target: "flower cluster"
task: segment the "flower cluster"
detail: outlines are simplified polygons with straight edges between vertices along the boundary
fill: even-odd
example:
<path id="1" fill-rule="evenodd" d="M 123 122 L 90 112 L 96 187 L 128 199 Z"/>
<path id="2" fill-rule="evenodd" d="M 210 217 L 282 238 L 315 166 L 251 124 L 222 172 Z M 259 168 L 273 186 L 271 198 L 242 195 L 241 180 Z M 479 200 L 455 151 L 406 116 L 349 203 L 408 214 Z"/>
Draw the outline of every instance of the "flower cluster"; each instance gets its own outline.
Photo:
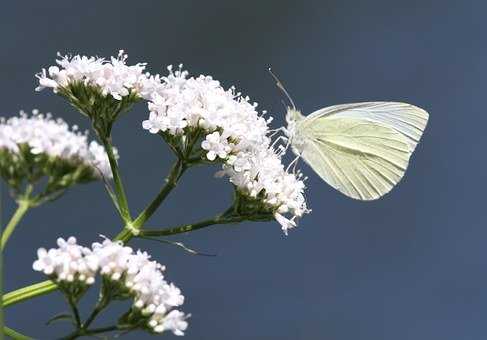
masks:
<path id="1" fill-rule="evenodd" d="M 70 237 L 67 241 L 61 238 L 57 240 L 58 248 L 46 250 L 41 247 L 38 251 L 38 258 L 33 265 L 34 270 L 42 272 L 60 283 L 79 283 L 89 285 L 94 283 L 96 274 L 100 273 L 103 277 L 118 285 L 134 299 L 133 306 L 146 321 L 147 326 L 152 332 L 159 333 L 169 330 L 178 335 L 183 335 L 188 325 L 186 320 L 188 316 L 174 308 L 183 305 L 184 297 L 176 286 L 166 281 L 163 274 L 165 267 L 155 261 L 151 260 L 149 254 L 140 251 L 134 252 L 132 248 L 125 246 L 120 242 L 113 242 L 107 239 L 100 243 L 93 243 L 91 249 L 78 245 L 74 237 Z"/>
<path id="2" fill-rule="evenodd" d="M 0 150 L 6 151 L 11 155 L 17 155 L 21 153 L 23 147 L 27 146 L 31 155 L 44 155 L 52 160 L 69 163 L 74 166 L 79 165 L 88 166 L 92 171 L 92 175 L 99 178 L 102 176 L 109 178 L 112 176 L 107 155 L 103 147 L 93 140 L 88 145 L 87 133 L 79 132 L 76 125 L 70 128 L 68 124 L 60 118 L 54 119 L 51 114 L 41 114 L 37 110 L 33 110 L 30 116 L 21 110 L 19 116 L 15 116 L 8 119 L 0 118 Z"/>
<path id="3" fill-rule="evenodd" d="M 96 132 L 101 139 L 108 140 L 114 123 L 120 114 L 128 110 L 135 103 L 143 99 L 150 99 L 155 92 L 162 86 L 160 77 L 157 75 L 153 76 L 145 71 L 146 63 L 140 63 L 133 65 L 127 65 L 127 56 L 122 49 L 116 57 L 112 57 L 108 60 L 99 57 L 75 56 L 61 56 L 58 52 L 57 66 L 50 66 L 47 70 L 43 69 L 37 76 L 40 85 L 35 89 L 39 91 L 45 88 L 52 88 L 54 92 L 67 99 L 77 110 L 90 119 Z"/>
<path id="4" fill-rule="evenodd" d="M 34 271 L 40 271 L 49 276 L 55 276 L 58 281 L 74 282 L 75 280 L 83 282 L 91 286 L 95 281 L 95 277 L 98 266 L 98 262 L 95 256 L 93 256 L 92 251 L 88 248 L 78 245 L 74 237 L 71 237 L 66 240 L 60 237 L 57 241 L 58 248 L 54 248 L 47 250 L 41 247 L 37 252 L 38 258 L 33 264 Z"/>
<path id="5" fill-rule="evenodd" d="M 60 59 L 56 60 L 58 66 L 50 66 L 46 71 L 45 67 L 37 76 L 39 80 L 39 87 L 35 90 L 41 90 L 44 88 L 52 88 L 55 93 L 61 88 L 66 88 L 69 84 L 80 82 L 86 85 L 99 87 L 103 95 L 110 95 L 117 100 L 119 100 L 133 92 L 139 96 L 148 99 L 151 95 L 160 85 L 160 81 L 158 76 L 151 76 L 145 72 L 146 63 L 138 63 L 134 65 L 126 65 L 128 55 L 121 49 L 117 57 L 111 57 L 109 61 L 103 58 L 82 56 L 78 55 L 73 56 L 63 56 L 58 53 Z"/>
<path id="6" fill-rule="evenodd" d="M 231 182 L 243 193 L 253 198 L 262 197 L 262 201 L 273 211 L 275 218 L 282 226 L 284 232 L 297 225 L 295 220 L 309 211 L 304 196 L 305 185 L 300 173 L 289 173 L 282 163 L 283 148 L 272 144 L 268 125 L 272 119 L 267 119 L 257 112 L 257 103 L 251 103 L 249 97 L 244 97 L 232 87 L 226 91 L 218 82 L 209 76 L 189 77 L 188 71 L 183 71 L 181 64 L 177 71 L 168 66 L 169 75 L 161 78 L 162 83 L 153 94 L 148 105 L 150 113 L 149 118 L 143 122 L 143 128 L 152 133 L 161 133 L 176 136 L 184 135 L 188 130 L 200 129 L 205 133 L 201 145 L 209 161 L 222 161 L 223 167 L 221 174 L 229 176 Z M 288 219 L 285 214 L 292 215 Z"/>
<path id="7" fill-rule="evenodd" d="M 305 185 L 300 173 L 289 173 L 282 163 L 283 151 L 282 146 L 274 146 L 270 137 L 269 124 L 273 118 L 264 118 L 265 111 L 260 114 L 257 110 L 257 103 L 251 103 L 249 97 L 243 96 L 232 87 L 226 91 L 218 81 L 209 76 L 190 77 L 188 72 L 182 70 L 182 65 L 173 71 L 172 65 L 168 67 L 169 74 L 165 77 L 153 76 L 145 71 L 146 63 L 140 63 L 130 66 L 126 64 L 127 55 L 121 50 L 119 55 L 108 60 L 101 58 L 77 55 L 73 57 L 65 56 L 57 60 L 58 66 L 52 66 L 38 74 L 40 89 L 48 87 L 64 96 L 83 113 L 91 118 L 96 131 L 103 138 L 109 136 L 111 127 L 117 116 L 139 98 L 148 99 L 149 118 L 143 122 L 143 128 L 152 133 L 161 133 L 166 136 L 179 137 L 189 136 L 196 131 L 196 136 L 201 139 L 199 146 L 207 160 L 223 163 L 223 171 L 219 173 L 227 175 L 240 192 L 263 203 L 266 211 L 271 211 L 285 232 L 296 225 L 296 219 L 309 212 L 304 196 Z M 91 109 L 96 102 L 97 112 Z"/>

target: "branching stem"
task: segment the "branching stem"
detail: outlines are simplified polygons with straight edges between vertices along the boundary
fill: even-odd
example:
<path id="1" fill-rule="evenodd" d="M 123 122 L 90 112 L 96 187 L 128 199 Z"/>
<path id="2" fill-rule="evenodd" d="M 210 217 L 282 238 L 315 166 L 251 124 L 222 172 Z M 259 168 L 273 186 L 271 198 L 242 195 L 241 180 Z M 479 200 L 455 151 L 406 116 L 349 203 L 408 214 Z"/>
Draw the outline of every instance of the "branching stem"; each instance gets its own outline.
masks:
<path id="1" fill-rule="evenodd" d="M 234 205 L 223 213 L 212 218 L 199 222 L 158 230 L 141 229 L 144 225 L 170 193 L 176 186 L 180 178 L 189 167 L 200 164 L 205 163 L 201 154 L 193 155 L 193 148 L 200 138 L 200 131 L 195 131 L 178 144 L 172 140 L 165 138 L 171 148 L 178 158 L 166 179 L 166 183 L 158 194 L 144 210 L 133 220 L 130 214 L 127 198 L 125 193 L 110 137 L 100 138 L 106 150 L 112 171 L 115 190 L 114 198 L 119 212 L 125 224 L 124 229 L 114 238 L 125 243 L 136 237 L 166 236 L 190 232 L 213 225 L 238 223 L 244 221 L 267 221 L 273 218 L 271 214 L 260 214 L 244 215 L 237 212 L 238 199 L 234 201 Z M 88 329 L 91 324 L 102 310 L 106 308 L 111 297 L 102 295 L 91 314 L 84 323 L 81 322 L 76 305 L 70 302 L 78 329 L 62 339 L 75 339 L 81 336 L 98 334 L 118 330 L 130 330 L 130 328 L 118 325 L 100 328 Z M 38 296 L 52 292 L 58 288 L 55 282 L 48 280 L 43 282 L 31 285 L 6 294 L 1 298 L 4 307 Z M 29 208 L 28 201 L 19 201 L 19 207 L 6 229 L 5 235 L 2 235 L 2 249 L 19 220 Z"/>
<path id="2" fill-rule="evenodd" d="M 254 215 L 233 215 L 227 216 L 226 214 L 222 214 L 209 219 L 205 220 L 195 223 L 189 224 L 185 224 L 178 226 L 169 228 L 152 230 L 150 229 L 144 229 L 140 230 L 140 237 L 148 237 L 167 236 L 190 232 L 200 229 L 215 225 L 228 224 L 233 224 L 245 221 L 269 221 L 274 217 L 270 214 Z"/>

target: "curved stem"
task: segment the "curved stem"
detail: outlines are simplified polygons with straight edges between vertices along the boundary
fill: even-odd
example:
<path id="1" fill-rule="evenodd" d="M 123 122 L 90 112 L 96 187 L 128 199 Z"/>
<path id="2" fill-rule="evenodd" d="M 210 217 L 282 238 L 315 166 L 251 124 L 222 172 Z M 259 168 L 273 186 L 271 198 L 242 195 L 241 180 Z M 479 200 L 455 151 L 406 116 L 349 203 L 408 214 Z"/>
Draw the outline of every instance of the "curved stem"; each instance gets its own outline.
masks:
<path id="1" fill-rule="evenodd" d="M 101 138 L 103 144 L 107 153 L 110 165 L 112 171 L 115 188 L 115 192 L 118 203 L 118 208 L 120 212 L 122 218 L 126 223 L 132 221 L 128 205 L 128 201 L 125 193 L 118 167 L 118 163 L 114 154 L 113 147 L 110 139 L 105 138 Z"/>
<path id="2" fill-rule="evenodd" d="M 1 237 L 0 246 L 0 250 L 3 251 L 10 237 L 14 231 L 16 227 L 20 221 L 29 209 L 31 206 L 31 202 L 27 199 L 23 199 L 18 201 L 18 206 L 14 214 L 7 225 L 2 233 Z"/>

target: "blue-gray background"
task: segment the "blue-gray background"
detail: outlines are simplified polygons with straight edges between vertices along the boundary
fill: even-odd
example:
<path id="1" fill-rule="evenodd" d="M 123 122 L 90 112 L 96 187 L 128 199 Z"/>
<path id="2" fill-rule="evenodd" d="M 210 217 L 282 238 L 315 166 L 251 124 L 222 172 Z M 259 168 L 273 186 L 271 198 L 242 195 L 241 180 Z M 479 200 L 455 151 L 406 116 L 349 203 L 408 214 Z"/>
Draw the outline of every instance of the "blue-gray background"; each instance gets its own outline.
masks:
<path id="1" fill-rule="evenodd" d="M 125 48 L 132 63 L 147 61 L 152 72 L 161 71 L 166 64 L 183 62 L 194 74 L 211 74 L 226 86 L 235 85 L 282 121 L 281 96 L 265 70 L 270 64 L 283 79 L 299 107 L 306 113 L 325 105 L 366 100 L 398 100 L 412 103 L 429 110 L 431 119 L 405 178 L 393 192 L 377 202 L 361 203 L 345 198 L 323 183 L 308 167 L 308 198 L 314 213 L 303 219 L 298 229 L 285 238 L 277 223 L 253 224 L 208 229 L 175 238 L 201 250 L 219 253 L 215 258 L 191 256 L 171 247 L 145 241 L 132 244 L 147 249 L 168 267 L 168 277 L 182 288 L 187 300 L 183 310 L 192 313 L 186 339 L 397 339 L 487 339 L 487 250 L 485 149 L 487 50 L 485 14 L 487 6 L 484 1 L 334 1 L 151 1 L 3 2 L 0 17 L 1 46 L 0 53 L 0 111 L 8 117 L 20 109 L 50 111 L 87 129 L 88 125 L 65 101 L 47 91 L 34 93 L 36 71 L 54 62 L 57 51 L 109 56 Z M 89 244 L 101 233 L 111 237 L 117 233 L 121 224 L 99 182 L 74 188 L 63 199 L 30 212 L 9 243 L 5 260 L 5 287 L 8 291 L 45 278 L 30 269 L 37 247 L 52 247 L 58 236 L 76 235 L 81 242 Z M 141 121 L 149 114 L 143 104 L 119 120 L 113 135 L 121 154 L 120 163 L 133 211 L 140 209 L 156 194 L 173 159 L 161 140 L 141 129 Z M 160 227 L 199 220 L 223 210 L 229 202 L 231 190 L 228 182 L 213 178 L 214 168 L 191 170 L 149 224 Z M 61 297 L 57 293 L 8 308 L 6 318 L 8 325 L 40 339 L 53 339 L 68 332 L 68 324 L 42 325 L 49 317 L 66 309 Z M 15 208 L 3 189 L 2 208 L 5 221 Z M 142 333 L 126 336 L 133 339 L 150 338 Z M 116 315 L 108 313 L 105 322 Z"/>

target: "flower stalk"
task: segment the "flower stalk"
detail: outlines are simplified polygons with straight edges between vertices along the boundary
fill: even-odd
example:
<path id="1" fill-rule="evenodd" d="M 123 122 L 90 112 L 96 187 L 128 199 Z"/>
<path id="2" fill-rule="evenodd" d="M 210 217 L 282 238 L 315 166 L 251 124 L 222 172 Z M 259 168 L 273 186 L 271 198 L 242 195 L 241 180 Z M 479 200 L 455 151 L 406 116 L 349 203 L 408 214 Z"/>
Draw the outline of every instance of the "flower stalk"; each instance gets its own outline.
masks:
<path id="1" fill-rule="evenodd" d="M 150 229 L 144 229 L 140 230 L 140 237 L 150 237 L 169 236 L 178 234 L 191 232 L 197 230 L 211 226 L 216 225 L 229 224 L 233 224 L 242 222 L 247 221 L 269 221 L 274 218 L 272 214 L 246 215 L 241 215 L 227 216 L 224 214 L 218 215 L 212 218 L 195 223 L 189 224 L 184 224 L 179 226 L 163 229 L 154 230 Z"/>
<path id="2" fill-rule="evenodd" d="M 27 212 L 33 205 L 32 199 L 31 201 L 30 196 L 33 189 L 32 185 L 28 185 L 25 193 L 17 202 L 18 205 L 16 210 L 9 222 L 2 233 L 0 243 L 0 251 L 4 252 L 3 251 L 10 237 L 21 220 Z"/>
<path id="3" fill-rule="evenodd" d="M 83 336 L 96 336 L 94 335 L 115 331 L 123 331 L 127 332 L 133 329 L 129 326 L 112 325 L 114 326 L 110 326 L 90 329 L 80 329 L 75 331 L 69 335 L 60 339 L 65 340 L 73 340 Z"/>
<path id="4" fill-rule="evenodd" d="M 169 175 L 166 179 L 166 183 L 158 194 L 154 199 L 137 217 L 132 224 L 135 228 L 139 228 L 146 223 L 146 222 L 153 214 L 168 195 L 176 186 L 179 179 L 181 177 L 188 167 L 184 162 L 185 161 L 178 160 L 174 165 L 171 170 Z"/>
<path id="5" fill-rule="evenodd" d="M 115 192 L 117 200 L 117 207 L 120 212 L 121 216 L 125 223 L 130 223 L 131 217 L 128 205 L 128 201 L 125 192 L 121 177 L 111 141 L 111 138 L 105 138 L 101 137 L 101 140 L 104 146 L 107 153 L 110 165 L 112 171 L 115 188 Z"/>

